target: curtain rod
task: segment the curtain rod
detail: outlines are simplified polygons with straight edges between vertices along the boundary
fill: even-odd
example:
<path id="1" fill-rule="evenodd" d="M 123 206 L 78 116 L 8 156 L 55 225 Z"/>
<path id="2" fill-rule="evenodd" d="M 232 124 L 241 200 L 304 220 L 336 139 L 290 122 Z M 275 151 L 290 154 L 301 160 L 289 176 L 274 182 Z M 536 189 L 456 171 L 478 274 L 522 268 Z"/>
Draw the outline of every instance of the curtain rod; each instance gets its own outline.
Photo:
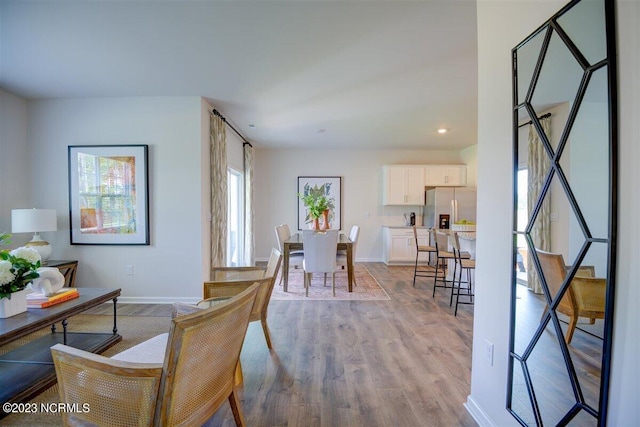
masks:
<path id="1" fill-rule="evenodd" d="M 542 119 L 550 117 L 553 114 L 549 113 L 547 113 L 543 115 L 538 117 L 538 119 Z M 518 128 L 531 124 L 532 124 L 532 121 L 529 121 L 520 125 L 518 125 Z"/>
<path id="2" fill-rule="evenodd" d="M 253 147 L 251 143 L 244 138 L 226 119 L 218 110 L 214 109 L 213 108 L 212 113 L 213 114 L 221 118 L 225 123 L 228 126 L 243 140 L 243 146 L 246 145 L 250 145 L 248 146 Z"/>

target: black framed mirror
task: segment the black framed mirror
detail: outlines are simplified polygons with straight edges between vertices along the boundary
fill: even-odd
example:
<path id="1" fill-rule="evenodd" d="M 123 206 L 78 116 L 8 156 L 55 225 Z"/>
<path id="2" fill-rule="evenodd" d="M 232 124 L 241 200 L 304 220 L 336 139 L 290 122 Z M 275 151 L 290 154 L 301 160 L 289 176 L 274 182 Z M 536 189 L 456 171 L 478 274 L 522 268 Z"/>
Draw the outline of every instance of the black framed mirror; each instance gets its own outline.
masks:
<path id="1" fill-rule="evenodd" d="M 617 202 L 617 100 L 614 0 L 573 0 L 512 50 L 513 92 L 514 209 L 513 228 L 513 261 L 509 374 L 507 408 L 522 425 L 562 425 L 601 426 L 606 424 L 606 415 L 612 340 L 612 328 L 616 256 Z"/>

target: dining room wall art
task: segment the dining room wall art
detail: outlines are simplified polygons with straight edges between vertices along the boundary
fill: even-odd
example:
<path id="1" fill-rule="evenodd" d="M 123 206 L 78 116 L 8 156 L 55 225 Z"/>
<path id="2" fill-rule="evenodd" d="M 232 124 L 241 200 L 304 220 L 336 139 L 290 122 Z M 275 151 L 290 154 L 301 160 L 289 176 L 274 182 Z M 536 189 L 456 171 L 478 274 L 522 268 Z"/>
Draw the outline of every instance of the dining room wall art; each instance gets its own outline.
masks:
<path id="1" fill-rule="evenodd" d="M 341 177 L 329 176 L 298 176 L 298 194 L 304 197 L 309 195 L 324 196 L 328 199 L 329 213 L 328 218 L 330 227 L 328 228 L 341 230 L 341 219 L 342 215 L 341 206 Z M 308 229 L 312 228 L 313 221 L 302 199 L 298 196 L 298 230 Z"/>
<path id="2" fill-rule="evenodd" d="M 150 245 L 150 239 L 148 213 L 149 209 L 148 190 L 148 145 L 106 145 L 68 146 L 70 234 L 70 243 L 81 245 Z"/>

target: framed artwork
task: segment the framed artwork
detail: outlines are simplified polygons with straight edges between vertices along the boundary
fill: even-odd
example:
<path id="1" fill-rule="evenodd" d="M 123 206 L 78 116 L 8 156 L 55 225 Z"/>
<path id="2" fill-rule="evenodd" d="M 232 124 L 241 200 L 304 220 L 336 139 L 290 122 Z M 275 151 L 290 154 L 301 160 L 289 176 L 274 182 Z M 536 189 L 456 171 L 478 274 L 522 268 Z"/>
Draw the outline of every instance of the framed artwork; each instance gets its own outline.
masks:
<path id="1" fill-rule="evenodd" d="M 298 194 L 305 196 L 310 194 L 323 195 L 327 197 L 329 201 L 329 221 L 331 229 L 341 230 L 341 177 L 317 176 L 319 177 L 301 176 L 298 179 Z M 302 200 L 298 197 L 298 230 L 311 229 L 312 220 Z"/>
<path id="2" fill-rule="evenodd" d="M 150 245 L 148 213 L 149 212 L 148 187 L 148 145 L 105 145 L 68 146 L 70 231 L 70 243 L 81 245 Z"/>

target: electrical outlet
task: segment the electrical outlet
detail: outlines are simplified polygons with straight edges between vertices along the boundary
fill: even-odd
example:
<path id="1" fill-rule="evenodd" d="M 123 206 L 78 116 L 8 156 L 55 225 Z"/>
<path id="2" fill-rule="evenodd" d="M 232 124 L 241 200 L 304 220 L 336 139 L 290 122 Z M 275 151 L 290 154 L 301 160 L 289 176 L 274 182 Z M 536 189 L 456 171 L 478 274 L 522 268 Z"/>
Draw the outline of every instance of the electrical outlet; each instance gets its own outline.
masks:
<path id="1" fill-rule="evenodd" d="M 126 271 L 127 275 L 134 275 L 134 269 L 133 265 L 126 265 Z"/>
<path id="2" fill-rule="evenodd" d="M 485 340 L 485 355 L 486 359 L 490 366 L 493 366 L 494 346 L 494 344 L 487 340 Z"/>

